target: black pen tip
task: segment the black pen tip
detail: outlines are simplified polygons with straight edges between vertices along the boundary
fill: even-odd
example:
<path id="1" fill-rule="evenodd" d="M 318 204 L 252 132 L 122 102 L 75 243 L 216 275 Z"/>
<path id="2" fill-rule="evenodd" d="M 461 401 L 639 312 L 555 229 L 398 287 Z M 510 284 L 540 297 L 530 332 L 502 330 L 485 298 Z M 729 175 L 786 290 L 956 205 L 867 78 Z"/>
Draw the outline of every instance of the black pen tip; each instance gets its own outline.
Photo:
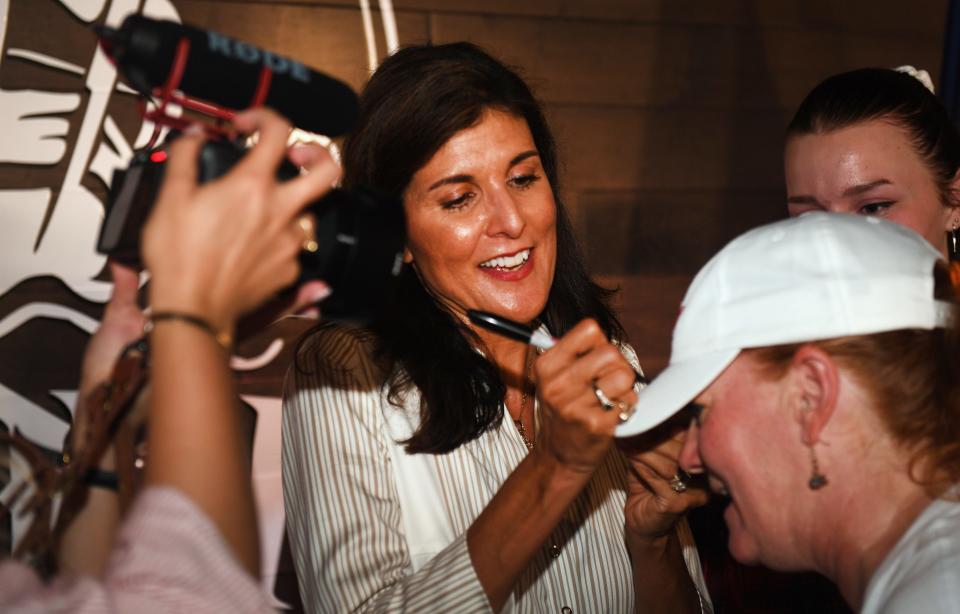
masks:
<path id="1" fill-rule="evenodd" d="M 488 312 L 477 310 L 467 310 L 468 317 L 473 324 L 499 334 L 525 343 L 529 343 L 532 334 L 532 330 L 525 326 L 507 319 L 495 315 Z"/>
<path id="2" fill-rule="evenodd" d="M 468 317 L 472 323 L 481 326 L 492 323 L 494 320 L 492 316 L 487 312 L 472 309 L 467 311 Z"/>

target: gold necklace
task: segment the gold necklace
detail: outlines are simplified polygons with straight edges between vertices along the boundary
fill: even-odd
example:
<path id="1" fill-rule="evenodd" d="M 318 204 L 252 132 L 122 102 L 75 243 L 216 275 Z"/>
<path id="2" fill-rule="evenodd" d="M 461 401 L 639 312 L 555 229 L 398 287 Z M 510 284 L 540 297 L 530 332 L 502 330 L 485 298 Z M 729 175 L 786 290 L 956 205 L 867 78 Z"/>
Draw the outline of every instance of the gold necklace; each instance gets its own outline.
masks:
<path id="1" fill-rule="evenodd" d="M 524 371 L 521 384 L 521 401 L 520 410 L 518 414 L 518 418 L 514 420 L 515 425 L 528 451 L 532 450 L 534 446 L 533 435 L 529 436 L 522 421 L 528 398 L 527 382 L 530 362 L 529 357 L 529 347 L 525 353 L 525 362 Z"/>

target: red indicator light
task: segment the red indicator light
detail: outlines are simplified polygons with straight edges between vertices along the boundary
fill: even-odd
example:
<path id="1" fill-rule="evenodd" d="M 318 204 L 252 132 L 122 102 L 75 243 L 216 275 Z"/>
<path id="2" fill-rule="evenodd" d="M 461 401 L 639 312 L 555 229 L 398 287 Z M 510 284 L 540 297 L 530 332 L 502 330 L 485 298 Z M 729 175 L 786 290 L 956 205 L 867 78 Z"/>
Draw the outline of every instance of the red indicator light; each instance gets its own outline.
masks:
<path id="1" fill-rule="evenodd" d="M 150 160 L 155 163 L 160 163 L 165 162 L 167 158 L 167 153 L 163 150 L 156 150 L 150 154 Z"/>

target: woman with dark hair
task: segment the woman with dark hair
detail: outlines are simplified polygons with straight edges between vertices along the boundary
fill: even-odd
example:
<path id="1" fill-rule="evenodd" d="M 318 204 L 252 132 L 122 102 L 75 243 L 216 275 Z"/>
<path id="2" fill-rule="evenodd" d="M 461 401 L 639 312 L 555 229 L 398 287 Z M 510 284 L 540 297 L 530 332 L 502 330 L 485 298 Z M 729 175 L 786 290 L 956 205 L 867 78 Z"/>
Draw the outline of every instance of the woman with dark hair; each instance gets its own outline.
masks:
<path id="1" fill-rule="evenodd" d="M 405 48 L 384 61 L 363 92 L 359 125 L 344 148 L 345 187 L 362 185 L 402 196 L 409 237 L 398 298 L 387 317 L 363 331 L 326 327 L 307 338 L 287 381 L 283 417 L 284 491 L 292 549 L 304 602 L 310 611 L 545 611 L 558 612 L 697 611 L 710 607 L 683 512 L 706 499 L 703 490 L 685 487 L 675 461 L 682 441 L 674 435 L 626 457 L 612 445 L 614 429 L 635 401 L 635 357 L 607 303 L 608 293 L 589 280 L 558 193 L 557 158 L 553 140 L 539 106 L 521 78 L 475 46 L 459 44 Z M 465 316 L 468 308 L 489 311 L 563 338 L 540 356 L 529 346 L 473 327 Z"/>
<path id="2" fill-rule="evenodd" d="M 802 102 L 788 128 L 785 152 L 785 174 L 789 212 L 791 216 L 814 210 L 878 216 L 911 228 L 952 259 L 960 259 L 960 196 L 956 193 L 960 182 L 960 136 L 942 104 L 935 96 L 925 72 L 906 67 L 902 69 L 863 69 L 832 76 L 815 87 Z"/>

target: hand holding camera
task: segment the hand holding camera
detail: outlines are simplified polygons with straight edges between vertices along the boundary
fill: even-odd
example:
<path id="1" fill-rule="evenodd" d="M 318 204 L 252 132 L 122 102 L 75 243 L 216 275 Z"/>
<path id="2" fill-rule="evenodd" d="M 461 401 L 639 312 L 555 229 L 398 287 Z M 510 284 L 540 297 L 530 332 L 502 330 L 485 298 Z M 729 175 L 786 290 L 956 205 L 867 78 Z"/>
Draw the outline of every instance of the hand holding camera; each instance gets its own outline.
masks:
<path id="1" fill-rule="evenodd" d="M 297 280 L 300 269 L 296 258 L 306 242 L 316 239 L 308 233 L 313 221 L 300 215 L 305 206 L 328 191 L 340 172 L 326 151 L 315 145 L 290 150 L 291 161 L 306 167 L 309 171 L 285 182 L 277 179 L 276 170 L 284 158 L 290 125 L 272 111 L 260 108 L 238 115 L 234 124 L 239 132 L 260 131 L 259 142 L 224 177 L 199 186 L 197 178 L 197 157 L 203 145 L 203 136 L 188 131 L 169 147 L 168 174 L 143 235 L 143 259 L 152 276 L 150 293 L 152 310 L 191 314 L 206 320 L 215 330 L 229 333 L 238 317 Z M 312 303 L 327 293 L 322 282 L 313 281 L 303 287 L 299 296 Z"/>

